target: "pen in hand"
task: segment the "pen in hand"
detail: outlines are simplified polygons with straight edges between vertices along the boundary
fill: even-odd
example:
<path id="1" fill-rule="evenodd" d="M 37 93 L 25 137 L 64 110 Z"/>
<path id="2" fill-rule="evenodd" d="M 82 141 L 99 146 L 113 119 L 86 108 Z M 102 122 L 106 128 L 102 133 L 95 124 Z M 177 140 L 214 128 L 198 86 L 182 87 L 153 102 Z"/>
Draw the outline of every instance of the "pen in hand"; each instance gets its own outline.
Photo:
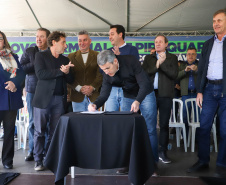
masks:
<path id="1" fill-rule="evenodd" d="M 88 97 L 86 96 L 89 103 L 89 104 L 93 104 L 92 103 Z"/>
<path id="2" fill-rule="evenodd" d="M 96 105 L 92 103 L 88 97 L 86 96 L 89 103 L 88 107 L 88 111 L 92 112 L 96 111 Z"/>

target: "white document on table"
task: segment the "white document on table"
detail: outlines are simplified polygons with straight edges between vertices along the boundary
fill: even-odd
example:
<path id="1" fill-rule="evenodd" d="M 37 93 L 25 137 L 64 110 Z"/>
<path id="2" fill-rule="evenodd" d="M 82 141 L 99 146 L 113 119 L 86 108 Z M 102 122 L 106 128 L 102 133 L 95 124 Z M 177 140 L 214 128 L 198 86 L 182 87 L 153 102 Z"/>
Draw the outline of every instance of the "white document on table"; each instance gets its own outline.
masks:
<path id="1" fill-rule="evenodd" d="M 79 113 L 88 114 L 101 114 L 105 112 L 103 111 L 93 111 L 95 112 L 88 111 L 84 111 Z"/>

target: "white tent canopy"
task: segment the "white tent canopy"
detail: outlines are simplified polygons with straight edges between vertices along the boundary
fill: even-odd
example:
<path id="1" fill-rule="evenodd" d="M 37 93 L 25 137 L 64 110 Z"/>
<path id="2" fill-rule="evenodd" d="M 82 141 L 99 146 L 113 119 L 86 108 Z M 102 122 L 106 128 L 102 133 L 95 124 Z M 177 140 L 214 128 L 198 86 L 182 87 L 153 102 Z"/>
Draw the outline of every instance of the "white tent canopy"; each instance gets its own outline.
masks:
<path id="1" fill-rule="evenodd" d="M 218 10 L 226 7 L 226 0 L 0 0 L 0 30 L 6 32 L 15 32 L 34 31 L 40 27 L 45 27 L 52 31 L 55 30 L 59 30 L 67 32 L 77 32 L 84 29 L 90 32 L 108 32 L 110 24 L 120 24 L 125 26 L 127 32 L 142 32 L 165 31 L 191 31 L 212 30 L 212 17 L 214 12 Z"/>

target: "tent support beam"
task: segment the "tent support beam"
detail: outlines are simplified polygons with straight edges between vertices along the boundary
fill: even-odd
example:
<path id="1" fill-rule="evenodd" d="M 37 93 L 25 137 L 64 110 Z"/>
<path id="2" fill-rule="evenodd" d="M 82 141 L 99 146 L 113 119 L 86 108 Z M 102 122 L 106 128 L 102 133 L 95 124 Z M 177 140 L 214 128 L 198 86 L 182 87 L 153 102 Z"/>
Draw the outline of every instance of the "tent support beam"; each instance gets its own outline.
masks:
<path id="1" fill-rule="evenodd" d="M 146 23 L 135 31 L 136 32 L 137 32 L 144 27 L 153 21 L 167 12 L 176 7 L 182 3 L 183 3 L 187 0 L 182 0 L 182 1 L 178 3 L 175 5 L 174 5 L 170 8 L 161 13 Z"/>
<path id="2" fill-rule="evenodd" d="M 29 0 L 26 0 L 26 2 L 30 9 L 38 24 L 40 28 L 42 27 L 35 14 L 28 1 Z"/>
<path id="3" fill-rule="evenodd" d="M 131 31 L 130 30 L 130 0 L 127 0 L 127 32 Z"/>
<path id="4" fill-rule="evenodd" d="M 82 9 L 88 12 L 96 17 L 104 22 L 110 26 L 111 25 L 113 25 L 111 23 L 106 20 L 95 13 L 81 5 L 76 2 L 72 0 L 69 0 L 70 2 L 76 5 Z"/>

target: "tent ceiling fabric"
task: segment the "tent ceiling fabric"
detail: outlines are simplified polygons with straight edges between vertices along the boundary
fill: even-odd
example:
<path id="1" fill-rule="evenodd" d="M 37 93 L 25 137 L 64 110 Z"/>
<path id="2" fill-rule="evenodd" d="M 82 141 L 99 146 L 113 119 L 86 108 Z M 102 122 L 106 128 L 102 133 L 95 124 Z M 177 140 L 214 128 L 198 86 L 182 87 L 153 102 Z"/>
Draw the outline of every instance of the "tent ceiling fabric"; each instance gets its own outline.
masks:
<path id="1" fill-rule="evenodd" d="M 0 0 L 0 31 L 34 31 L 40 27 L 27 3 L 29 3 L 41 26 L 50 29 L 51 31 L 58 30 L 69 32 L 77 32 L 84 29 L 90 32 L 109 32 L 109 26 L 106 22 L 113 24 L 119 24 L 124 25 L 125 29 L 133 32 L 139 29 L 139 32 L 166 31 L 189 31 L 212 30 L 212 17 L 214 12 L 222 8 L 226 8 L 226 0 L 73 0 L 78 4 L 94 13 L 93 14 L 71 2 L 68 0 L 26 0 Z M 129 2 L 129 22 L 127 22 L 127 2 Z M 94 15 L 95 14 L 107 21 L 105 22 Z M 147 23 L 149 23 L 142 28 L 140 28 Z M 128 24 L 130 28 L 126 28 Z"/>

